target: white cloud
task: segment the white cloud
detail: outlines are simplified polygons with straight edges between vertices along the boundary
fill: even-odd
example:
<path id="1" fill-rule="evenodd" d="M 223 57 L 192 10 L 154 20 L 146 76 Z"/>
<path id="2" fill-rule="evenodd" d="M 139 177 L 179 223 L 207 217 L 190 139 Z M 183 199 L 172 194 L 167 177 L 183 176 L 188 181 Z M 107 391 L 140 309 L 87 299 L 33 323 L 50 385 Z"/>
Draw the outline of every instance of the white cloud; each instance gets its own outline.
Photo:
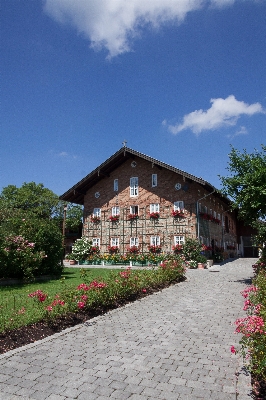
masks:
<path id="1" fill-rule="evenodd" d="M 81 33 L 91 41 L 91 47 L 97 49 L 106 48 L 109 54 L 109 58 L 131 50 L 131 43 L 133 38 L 139 36 L 143 27 L 147 26 L 157 28 L 169 21 L 181 23 L 189 12 L 196 10 L 205 6 L 220 7 L 232 4 L 237 0 L 45 0 L 44 7 L 45 12 L 60 23 L 68 23 L 75 27 L 79 33 Z"/>
<path id="2" fill-rule="evenodd" d="M 68 153 L 66 152 L 62 152 L 58 154 L 60 157 L 64 157 L 68 156 Z"/>
<path id="3" fill-rule="evenodd" d="M 241 126 L 239 130 L 236 132 L 234 136 L 245 135 L 249 134 L 248 133 L 248 132 L 245 126 Z"/>
<path id="4" fill-rule="evenodd" d="M 236 100 L 235 96 L 231 95 L 225 99 L 219 98 L 215 99 L 211 99 L 212 106 L 207 110 L 197 110 L 188 114 L 183 117 L 183 122 L 180 124 L 172 125 L 168 125 L 168 129 L 171 133 L 176 134 L 189 128 L 193 133 L 198 134 L 205 130 L 213 130 L 228 126 L 235 126 L 241 115 L 246 115 L 251 116 L 257 113 L 266 113 L 260 103 L 255 103 L 250 105 L 242 101 Z"/>
<path id="5" fill-rule="evenodd" d="M 229 134 L 225 136 L 229 138 L 229 139 L 233 139 L 238 136 L 245 135 L 249 134 L 248 133 L 248 131 L 245 126 L 241 126 L 234 134 Z"/>

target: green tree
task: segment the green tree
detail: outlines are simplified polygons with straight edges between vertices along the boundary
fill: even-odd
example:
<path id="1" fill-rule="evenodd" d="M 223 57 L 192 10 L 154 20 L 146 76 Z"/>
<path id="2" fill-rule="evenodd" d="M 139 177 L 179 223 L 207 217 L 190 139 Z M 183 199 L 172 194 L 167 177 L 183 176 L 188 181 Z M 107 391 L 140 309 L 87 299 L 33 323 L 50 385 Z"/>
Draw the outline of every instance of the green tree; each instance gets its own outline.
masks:
<path id="1" fill-rule="evenodd" d="M 223 185 L 222 192 L 228 196 L 233 200 L 232 207 L 234 209 L 238 209 L 239 213 L 239 217 L 249 224 L 254 224 L 259 220 L 265 220 L 266 214 L 266 146 L 262 145 L 262 149 L 260 152 L 256 150 L 252 153 L 248 154 L 245 149 L 242 153 L 232 147 L 229 157 L 229 165 L 227 169 L 230 173 L 230 177 L 220 177 Z"/>
<path id="2" fill-rule="evenodd" d="M 19 188 L 14 185 L 10 185 L 4 188 L 0 194 L 0 277 L 6 277 L 31 278 L 35 276 L 46 275 L 56 275 L 60 274 L 62 270 L 61 261 L 63 250 L 62 246 L 63 242 L 62 232 L 64 203 L 60 201 L 58 196 L 49 189 L 45 188 L 42 184 L 36 184 L 34 181 L 29 183 L 25 183 Z M 82 216 L 82 207 L 67 203 L 66 226 L 67 228 L 75 229 L 80 225 Z"/>
<path id="3" fill-rule="evenodd" d="M 19 188 L 14 185 L 10 185 L 4 188 L 0 196 L 0 203 L 2 203 L 2 208 L 10 210 L 21 210 L 27 212 L 31 212 L 35 215 L 40 218 L 52 218 L 58 215 L 60 209 L 58 196 L 51 191 L 51 190 L 44 187 L 43 184 L 36 184 L 34 181 L 29 183 L 25 183 Z"/>

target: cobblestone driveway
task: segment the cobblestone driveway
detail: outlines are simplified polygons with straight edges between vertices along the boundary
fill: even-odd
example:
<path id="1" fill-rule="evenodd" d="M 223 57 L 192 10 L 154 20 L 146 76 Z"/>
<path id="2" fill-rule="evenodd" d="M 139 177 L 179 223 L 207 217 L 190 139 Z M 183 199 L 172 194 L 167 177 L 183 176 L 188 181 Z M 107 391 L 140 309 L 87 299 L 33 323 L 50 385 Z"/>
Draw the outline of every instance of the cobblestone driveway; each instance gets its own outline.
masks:
<path id="1" fill-rule="evenodd" d="M 77 326 L 43 340 L 0 356 L 0 399 L 46 399 L 55 400 L 74 399 L 85 400 L 128 399 L 132 400 L 161 399 L 204 399 L 249 400 L 250 379 L 241 372 L 237 386 L 240 395 L 236 397 L 236 382 L 235 373 L 241 366 L 239 359 L 230 353 L 230 345 L 237 345 L 240 336 L 235 336 L 233 323 L 236 318 L 245 315 L 243 309 L 243 300 L 240 292 L 250 281 L 254 259 L 240 259 L 206 270 L 188 270 L 188 280 L 158 293 L 89 321 L 85 324 Z"/>

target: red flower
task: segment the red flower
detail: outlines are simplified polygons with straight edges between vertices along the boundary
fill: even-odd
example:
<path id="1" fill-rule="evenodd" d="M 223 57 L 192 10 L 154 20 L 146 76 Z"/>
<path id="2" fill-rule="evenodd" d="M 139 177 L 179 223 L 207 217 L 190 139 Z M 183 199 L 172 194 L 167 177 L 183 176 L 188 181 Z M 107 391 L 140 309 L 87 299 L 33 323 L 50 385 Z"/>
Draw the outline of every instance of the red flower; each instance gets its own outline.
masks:
<path id="1" fill-rule="evenodd" d="M 236 350 L 234 346 L 231 346 L 231 353 L 235 354 L 236 352 Z"/>

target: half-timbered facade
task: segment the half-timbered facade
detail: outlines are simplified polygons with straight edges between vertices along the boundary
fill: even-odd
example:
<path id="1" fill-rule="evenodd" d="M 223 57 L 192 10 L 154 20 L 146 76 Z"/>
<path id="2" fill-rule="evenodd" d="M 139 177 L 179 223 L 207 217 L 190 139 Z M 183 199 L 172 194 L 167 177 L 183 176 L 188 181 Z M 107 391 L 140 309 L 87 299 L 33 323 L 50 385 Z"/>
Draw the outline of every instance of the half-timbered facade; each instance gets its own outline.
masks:
<path id="1" fill-rule="evenodd" d="M 213 186 L 204 180 L 127 147 L 123 147 L 60 197 L 63 200 L 84 205 L 83 235 L 92 240 L 93 244 L 99 246 L 103 253 L 108 252 L 109 247 L 117 247 L 121 253 L 125 253 L 130 248 L 134 246 L 139 248 L 142 253 L 148 252 L 150 246 L 160 246 L 162 251 L 171 252 L 174 246 L 183 243 L 187 236 L 198 239 L 210 249 L 222 248 L 233 256 L 237 255 L 242 250 L 237 243 L 237 224 L 236 213 L 230 211 L 230 201 L 219 193 Z"/>

